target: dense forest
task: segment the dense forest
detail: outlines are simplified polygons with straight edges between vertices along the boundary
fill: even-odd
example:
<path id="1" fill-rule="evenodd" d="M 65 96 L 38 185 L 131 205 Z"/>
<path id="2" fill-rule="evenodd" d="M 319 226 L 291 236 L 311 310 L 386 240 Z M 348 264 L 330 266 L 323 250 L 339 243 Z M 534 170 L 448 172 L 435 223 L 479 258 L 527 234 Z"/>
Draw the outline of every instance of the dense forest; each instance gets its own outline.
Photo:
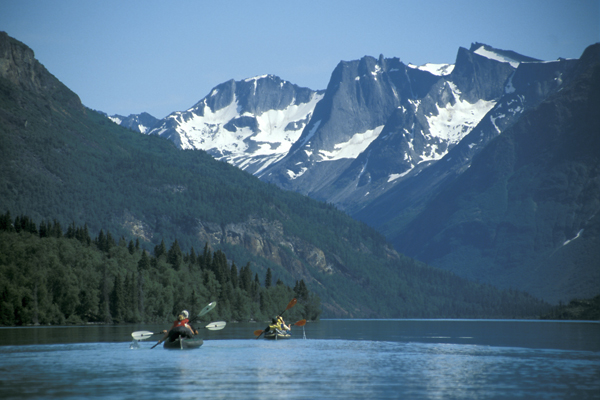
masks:
<path id="1" fill-rule="evenodd" d="M 49 222 L 43 221 L 37 226 L 28 216 L 18 216 L 13 220 L 8 212 L 0 217 L 0 325 L 58 324 L 163 322 L 174 319 L 175 314 L 186 308 L 194 316 L 208 303 L 216 300 L 218 305 L 210 317 L 232 321 L 267 320 L 283 310 L 292 297 L 298 299 L 297 305 L 286 314 L 291 318 L 319 319 L 320 312 L 320 299 L 308 290 L 303 280 L 296 281 L 293 289 L 279 280 L 273 282 L 272 272 L 268 268 L 263 280 L 246 265 L 240 268 L 233 262 L 228 262 L 226 255 L 221 250 L 213 251 L 206 245 L 200 254 L 193 249 L 184 253 L 176 240 L 169 246 L 162 242 L 154 248 L 153 255 L 140 248 L 139 241 L 116 239 L 108 232 L 101 231 L 92 239 L 86 226 L 69 225 L 65 232 L 56 220 Z"/>

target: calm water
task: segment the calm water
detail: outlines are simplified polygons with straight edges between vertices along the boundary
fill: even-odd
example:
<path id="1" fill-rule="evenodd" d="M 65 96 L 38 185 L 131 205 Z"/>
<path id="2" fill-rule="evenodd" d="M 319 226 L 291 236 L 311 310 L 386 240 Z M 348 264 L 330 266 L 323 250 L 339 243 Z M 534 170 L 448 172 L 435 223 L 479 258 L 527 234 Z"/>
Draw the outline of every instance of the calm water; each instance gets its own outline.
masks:
<path id="1" fill-rule="evenodd" d="M 132 342 L 130 333 L 137 330 L 158 331 L 166 326 L 150 325 L 70 327 L 0 328 L 0 399 L 46 398 L 159 399 L 271 399 L 567 399 L 600 398 L 600 323 L 534 321 L 377 320 L 326 320 L 293 328 L 294 339 L 277 341 L 255 340 L 252 331 L 263 328 L 262 324 L 230 324 L 222 331 L 204 331 L 205 344 L 196 351 L 168 351 L 159 346 L 150 350 L 155 340 Z"/>

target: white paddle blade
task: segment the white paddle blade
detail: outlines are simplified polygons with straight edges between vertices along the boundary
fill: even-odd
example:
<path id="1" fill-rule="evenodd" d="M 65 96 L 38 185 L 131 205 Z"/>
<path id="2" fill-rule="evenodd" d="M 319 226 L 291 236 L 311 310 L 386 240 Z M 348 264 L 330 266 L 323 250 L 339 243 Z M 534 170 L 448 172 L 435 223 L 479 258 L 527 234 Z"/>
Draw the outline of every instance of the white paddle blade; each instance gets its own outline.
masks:
<path id="1" fill-rule="evenodd" d="M 216 307 L 216 301 L 214 302 L 212 302 L 209 304 L 202 310 L 200 312 L 198 315 L 198 316 L 202 316 L 206 314 Z"/>
<path id="2" fill-rule="evenodd" d="M 212 322 L 205 327 L 206 329 L 213 330 L 219 330 L 223 329 L 226 325 L 226 322 L 224 321 L 220 321 L 216 322 Z"/>
<path id="3" fill-rule="evenodd" d="M 136 331 L 138 332 L 134 332 L 131 334 L 134 339 L 137 340 L 143 340 L 148 338 L 152 336 L 155 333 L 148 331 Z"/>

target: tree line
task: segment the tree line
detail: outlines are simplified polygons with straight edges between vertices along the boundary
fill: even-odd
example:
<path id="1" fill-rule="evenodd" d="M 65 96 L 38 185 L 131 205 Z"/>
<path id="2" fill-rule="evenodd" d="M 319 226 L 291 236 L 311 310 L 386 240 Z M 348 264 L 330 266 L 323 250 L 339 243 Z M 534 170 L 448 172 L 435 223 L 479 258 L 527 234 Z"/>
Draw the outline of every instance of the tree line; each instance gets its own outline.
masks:
<path id="1" fill-rule="evenodd" d="M 111 323 L 166 322 L 185 308 L 194 316 L 209 302 L 217 301 L 217 307 L 210 316 L 228 321 L 267 320 L 283 310 L 292 297 L 298 299 L 297 305 L 287 313 L 290 319 L 318 319 L 321 312 L 319 297 L 309 291 L 303 280 L 296 281 L 293 288 L 274 277 L 272 269 L 268 268 L 262 281 L 248 263 L 240 268 L 220 250 L 213 251 L 207 243 L 199 254 L 192 246 L 188 253 L 182 250 L 176 239 L 168 247 L 164 241 L 154 247 L 153 254 L 142 248 L 138 239 L 127 242 L 124 237 L 116 238 L 108 231 L 101 230 L 95 238 L 91 238 L 87 225 L 81 227 L 71 223 L 65 231 L 57 220 L 43 221 L 38 225 L 28 216 L 20 215 L 13 219 L 8 212 L 0 217 L 0 325 Z"/>

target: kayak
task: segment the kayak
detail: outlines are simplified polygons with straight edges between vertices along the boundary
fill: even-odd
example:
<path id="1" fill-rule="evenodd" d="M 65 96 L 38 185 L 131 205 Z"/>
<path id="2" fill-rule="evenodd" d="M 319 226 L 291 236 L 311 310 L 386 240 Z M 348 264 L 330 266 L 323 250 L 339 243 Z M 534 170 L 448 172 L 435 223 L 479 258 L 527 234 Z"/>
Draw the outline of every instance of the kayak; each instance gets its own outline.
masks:
<path id="1" fill-rule="evenodd" d="M 163 347 L 166 349 L 178 349 L 187 350 L 196 349 L 203 345 L 203 339 L 197 338 L 181 338 L 181 337 L 171 341 L 168 339 L 164 341 Z"/>
<path id="2" fill-rule="evenodd" d="M 274 340 L 287 339 L 291 338 L 291 335 L 285 332 L 283 332 L 278 330 L 274 332 L 270 331 L 264 334 L 264 338 L 267 339 Z"/>

